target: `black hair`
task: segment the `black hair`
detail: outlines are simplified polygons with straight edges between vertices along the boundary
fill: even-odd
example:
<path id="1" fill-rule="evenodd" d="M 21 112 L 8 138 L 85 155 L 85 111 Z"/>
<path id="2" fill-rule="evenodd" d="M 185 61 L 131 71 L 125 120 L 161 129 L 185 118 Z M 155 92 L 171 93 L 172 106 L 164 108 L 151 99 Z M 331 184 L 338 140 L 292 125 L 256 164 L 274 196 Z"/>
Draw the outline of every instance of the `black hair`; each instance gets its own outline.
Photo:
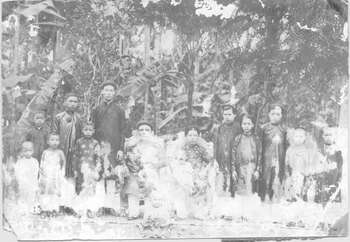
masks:
<path id="1" fill-rule="evenodd" d="M 232 105 L 226 104 L 228 105 L 223 105 L 222 108 L 222 112 L 226 111 L 227 110 L 232 110 L 232 113 L 236 115 L 238 114 L 238 112 L 237 108 Z"/>
<path id="2" fill-rule="evenodd" d="M 82 128 L 83 128 L 87 126 L 91 126 L 94 127 L 94 123 L 90 121 L 85 121 L 84 123 L 83 121 Z"/>
<path id="3" fill-rule="evenodd" d="M 186 127 L 185 130 L 185 135 L 187 136 L 189 132 L 189 131 L 194 130 L 196 131 L 198 135 L 200 135 L 200 131 L 198 127 L 194 126 L 188 126 L 190 127 Z"/>
<path id="4" fill-rule="evenodd" d="M 64 100 L 66 100 L 70 97 L 76 97 L 78 100 L 79 98 L 78 94 L 71 92 L 73 93 L 69 93 L 65 95 Z"/>
<path id="5" fill-rule="evenodd" d="M 278 107 L 281 109 L 281 113 L 283 117 L 284 115 L 284 108 L 282 104 L 277 103 L 273 103 L 269 105 L 268 109 L 268 113 Z"/>
<path id="6" fill-rule="evenodd" d="M 59 134 L 55 132 L 52 132 L 48 134 L 47 139 L 47 140 L 52 136 L 58 136 L 59 138 Z"/>

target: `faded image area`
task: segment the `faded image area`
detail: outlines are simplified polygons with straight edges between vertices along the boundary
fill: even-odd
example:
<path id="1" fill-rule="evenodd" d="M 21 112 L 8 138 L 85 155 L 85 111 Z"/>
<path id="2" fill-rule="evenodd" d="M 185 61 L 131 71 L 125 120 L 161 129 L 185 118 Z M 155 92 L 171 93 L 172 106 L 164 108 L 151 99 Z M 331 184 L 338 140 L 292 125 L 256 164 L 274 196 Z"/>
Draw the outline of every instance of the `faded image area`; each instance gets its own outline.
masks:
<path id="1" fill-rule="evenodd" d="M 3 226 L 20 240 L 79 240 L 224 238 L 277 239 L 328 237 L 345 237 L 348 233 L 348 49 L 348 0 L 67 0 L 20 0 L 1 2 L 2 38 L 1 46 L 2 108 L 2 176 Z"/>

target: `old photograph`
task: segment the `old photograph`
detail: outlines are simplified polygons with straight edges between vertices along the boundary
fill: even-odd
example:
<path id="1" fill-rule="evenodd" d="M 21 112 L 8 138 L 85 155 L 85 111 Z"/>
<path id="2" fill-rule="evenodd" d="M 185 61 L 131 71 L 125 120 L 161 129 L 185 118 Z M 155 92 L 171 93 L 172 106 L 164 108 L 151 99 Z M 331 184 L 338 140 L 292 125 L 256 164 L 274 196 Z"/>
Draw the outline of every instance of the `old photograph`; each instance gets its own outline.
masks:
<path id="1" fill-rule="evenodd" d="M 348 63 L 348 0 L 1 0 L 1 56 L 2 124 L 1 131 L 2 223 L 4 229 L 14 234 L 18 240 L 42 240 L 193 239 L 274 239 L 344 237 L 348 235 L 348 94 L 349 86 Z"/>

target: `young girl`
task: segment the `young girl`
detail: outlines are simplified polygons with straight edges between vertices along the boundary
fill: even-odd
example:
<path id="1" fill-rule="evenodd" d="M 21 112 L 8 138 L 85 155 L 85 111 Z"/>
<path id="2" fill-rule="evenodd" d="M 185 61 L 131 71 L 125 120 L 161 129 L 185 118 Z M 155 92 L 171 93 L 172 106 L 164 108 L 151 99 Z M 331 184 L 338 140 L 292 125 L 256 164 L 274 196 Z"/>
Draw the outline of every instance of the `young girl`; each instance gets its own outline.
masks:
<path id="1" fill-rule="evenodd" d="M 39 162 L 33 157 L 34 149 L 33 143 L 26 141 L 22 145 L 21 157 L 17 161 L 15 165 L 15 175 L 18 185 L 19 201 L 25 204 L 27 208 L 27 212 L 32 211 L 38 201 L 39 189 L 38 179 L 39 171 Z"/>
<path id="2" fill-rule="evenodd" d="M 40 166 L 40 171 L 39 182 L 41 189 L 42 199 L 42 203 L 41 207 L 45 210 L 56 210 L 60 204 L 61 188 L 63 181 L 64 177 L 65 157 L 63 151 L 58 148 L 60 143 L 59 135 L 54 133 L 53 133 L 48 136 L 48 144 L 49 148 L 44 151 L 42 155 Z"/>
<path id="3" fill-rule="evenodd" d="M 279 200 L 282 194 L 282 182 L 284 178 L 285 154 L 287 146 L 286 137 L 286 129 L 282 123 L 282 106 L 274 104 L 269 107 L 269 122 L 262 126 L 260 135 L 262 143 L 262 160 L 261 164 L 262 170 L 262 177 L 261 186 L 259 190 L 261 198 L 264 201 L 267 196 L 271 202 L 273 199 Z"/>
<path id="4" fill-rule="evenodd" d="M 313 148 L 311 143 L 307 141 L 307 137 L 306 132 L 303 128 L 298 128 L 293 131 L 290 131 L 291 136 L 290 143 L 291 144 L 288 148 L 286 154 L 286 185 L 285 191 L 286 199 L 290 201 L 295 201 L 298 199 L 303 199 L 304 187 L 305 182 L 306 178 L 313 172 L 314 164 L 313 160 L 316 154 L 315 149 Z"/>
<path id="5" fill-rule="evenodd" d="M 242 133 L 238 135 L 235 139 L 233 146 L 233 159 L 232 170 L 237 170 L 238 182 L 238 187 L 237 194 L 251 195 L 253 192 L 253 183 L 258 179 L 261 167 L 260 163 L 261 155 L 261 142 L 258 136 L 254 134 L 254 122 L 251 116 L 244 114 L 241 118 L 241 123 Z"/>

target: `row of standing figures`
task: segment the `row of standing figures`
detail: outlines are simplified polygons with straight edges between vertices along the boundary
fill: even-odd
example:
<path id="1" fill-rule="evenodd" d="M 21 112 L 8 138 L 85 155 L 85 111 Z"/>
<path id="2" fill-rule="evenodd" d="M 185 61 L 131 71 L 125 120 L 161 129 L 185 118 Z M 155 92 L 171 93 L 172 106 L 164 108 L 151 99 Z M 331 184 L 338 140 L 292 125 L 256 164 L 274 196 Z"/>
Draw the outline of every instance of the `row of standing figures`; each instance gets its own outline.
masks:
<path id="1" fill-rule="evenodd" d="M 91 198 L 89 204 L 106 208 L 119 204 L 119 211 L 128 211 L 129 218 L 137 218 L 140 214 L 140 203 L 148 207 L 147 212 L 159 208 L 162 200 L 167 200 L 167 211 L 174 210 L 178 215 L 184 212 L 186 206 L 165 191 L 180 189 L 183 199 L 188 204 L 197 204 L 202 212 L 204 206 L 211 207 L 214 200 L 213 195 L 221 191 L 228 193 L 233 197 L 237 194 L 248 194 L 257 193 L 263 201 L 276 201 L 283 197 L 291 201 L 299 199 L 318 202 L 326 202 L 337 189 L 342 175 L 342 154 L 335 144 L 333 131 L 330 127 L 323 130 L 323 146 L 316 148 L 309 144 L 307 132 L 298 126 L 287 139 L 287 130 L 282 123 L 283 109 L 278 105 L 271 105 L 269 112 L 269 122 L 260 128 L 258 134 L 254 133 L 255 122 L 252 117 L 246 114 L 237 119 L 237 110 L 229 105 L 222 107 L 223 123 L 212 130 L 210 138 L 213 144 L 212 149 L 200 136 L 200 132 L 196 127 L 186 130 L 186 137 L 183 142 L 178 141 L 177 148 L 171 152 L 166 152 L 165 141 L 153 134 L 153 124 L 144 120 L 138 123 L 134 135 L 125 140 L 126 121 L 124 112 L 114 100 L 115 88 L 113 84 L 107 83 L 102 86 L 102 102 L 93 110 L 92 122 L 83 122 L 77 113 L 78 97 L 72 93 L 65 98 L 65 111 L 56 116 L 50 130 L 45 127 L 45 114 L 41 112 L 34 114 L 33 126 L 25 136 L 26 140 L 22 143 L 20 155 L 15 164 L 15 179 L 18 185 L 19 196 L 25 199 L 27 205 L 40 201 L 42 207 L 48 205 L 72 207 L 73 196 L 83 198 L 78 204 L 83 204 Z M 340 193 L 336 198 L 340 201 Z M 13 180 L 10 175 L 8 181 Z"/>

